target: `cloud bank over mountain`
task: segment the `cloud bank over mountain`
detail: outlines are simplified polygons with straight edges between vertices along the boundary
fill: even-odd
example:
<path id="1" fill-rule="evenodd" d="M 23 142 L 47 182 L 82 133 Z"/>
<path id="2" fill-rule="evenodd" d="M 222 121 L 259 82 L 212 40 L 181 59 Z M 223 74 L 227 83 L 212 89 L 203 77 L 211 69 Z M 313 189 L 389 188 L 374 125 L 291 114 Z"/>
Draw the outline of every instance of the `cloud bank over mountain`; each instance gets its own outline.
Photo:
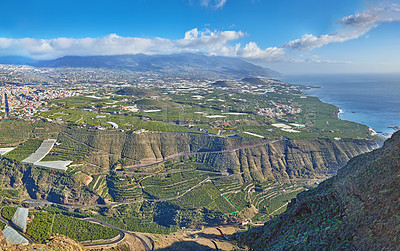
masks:
<path id="1" fill-rule="evenodd" d="M 52 59 L 68 55 L 90 56 L 97 55 L 146 54 L 150 55 L 157 54 L 166 54 L 186 52 L 198 52 L 210 55 L 237 57 L 256 61 L 269 62 L 300 62 L 331 63 L 336 61 L 324 60 L 315 55 L 305 58 L 299 51 L 309 51 L 333 43 L 340 43 L 359 38 L 383 23 L 400 21 L 400 6 L 396 4 L 389 4 L 371 8 L 361 12 L 341 18 L 337 22 L 338 28 L 335 33 L 318 35 L 306 34 L 301 37 L 278 46 L 273 46 L 262 48 L 254 41 L 243 44 L 237 40 L 250 36 L 243 31 L 226 30 L 222 31 L 206 29 L 199 30 L 195 28 L 186 32 L 182 39 L 173 40 L 159 37 L 125 37 L 112 34 L 101 37 L 89 38 L 68 38 L 62 37 L 51 39 L 21 38 L 0 38 L 0 56 L 17 55 L 29 57 L 36 59 Z M 206 7 L 222 8 L 227 0 L 200 0 L 200 4 Z"/>

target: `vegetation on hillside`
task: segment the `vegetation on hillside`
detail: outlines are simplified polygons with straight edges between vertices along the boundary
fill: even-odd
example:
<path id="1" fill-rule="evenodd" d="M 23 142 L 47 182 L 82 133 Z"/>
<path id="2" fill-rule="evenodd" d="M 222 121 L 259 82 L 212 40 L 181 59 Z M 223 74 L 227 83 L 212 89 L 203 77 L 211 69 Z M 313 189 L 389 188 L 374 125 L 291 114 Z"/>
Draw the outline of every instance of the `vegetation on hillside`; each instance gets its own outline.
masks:
<path id="1" fill-rule="evenodd" d="M 29 217 L 33 220 L 28 225 L 26 233 L 31 237 L 38 242 L 42 243 L 50 237 L 52 233 L 52 228 L 53 220 L 55 215 L 53 214 L 48 213 L 44 212 L 30 212 Z"/>
<path id="2" fill-rule="evenodd" d="M 54 234 L 62 234 L 74 240 L 80 241 L 101 240 L 101 239 L 106 240 L 116 237 L 119 233 L 118 230 L 101 226 L 101 225 L 93 223 L 67 216 L 56 214 L 53 225 L 52 232 Z"/>
<path id="3" fill-rule="evenodd" d="M 103 236 L 91 234 L 97 227 L 77 218 L 93 217 L 126 230 L 153 233 L 168 234 L 184 227 L 199 228 L 206 226 L 236 222 L 251 218 L 259 223 L 275 217 L 284 211 L 289 201 L 299 193 L 310 188 L 315 183 L 332 175 L 351 158 L 378 146 L 378 138 L 370 137 L 366 126 L 337 119 L 337 108 L 312 97 L 303 95 L 298 88 L 285 83 L 275 83 L 273 93 L 265 90 L 257 94 L 257 89 L 267 84 L 264 79 L 245 79 L 234 83 L 220 82 L 209 91 L 180 89 L 176 91 L 124 88 L 118 91 L 105 87 L 88 96 L 77 96 L 49 101 L 49 107 L 38 112 L 36 120 L 29 121 L 19 120 L 0 120 L 0 146 L 16 146 L 15 150 L 5 155 L 0 162 L 0 194 L 3 206 L 29 198 L 63 204 L 93 206 L 70 211 L 61 207 L 47 207 L 48 213 L 34 212 L 30 215 L 34 218 L 28 229 L 32 238 L 40 242 L 45 241 L 54 231 L 78 240 L 98 238 Z M 44 139 L 55 138 L 58 142 L 43 161 L 62 160 L 73 160 L 67 173 L 18 163 L 34 152 Z M 271 116 L 264 114 L 262 109 L 285 109 L 290 106 L 298 108 L 297 112 Z M 272 124 L 279 123 L 295 123 L 301 123 L 296 133 L 281 130 Z M 256 85 L 247 91 L 239 91 L 242 85 Z M 104 207 L 109 202 L 121 202 L 118 206 Z M 239 88 L 227 91 L 224 87 L 233 85 Z M 115 232 L 106 230 L 103 237 L 107 237 Z M 119 129 L 113 128 L 108 122 L 116 123 Z M 5 209 L 4 214 L 10 214 L 12 209 Z M 50 217 L 53 231 L 49 232 Z M 339 206 L 327 199 L 331 206 Z M 80 231 L 84 239 L 77 238 Z M 332 227 L 333 231 L 344 230 Z M 132 109 L 135 105 L 139 110 Z"/>
<path id="4" fill-rule="evenodd" d="M 30 156 L 31 154 L 35 152 L 37 148 L 41 145 L 42 141 L 43 140 L 37 139 L 28 139 L 28 140 L 24 142 L 19 146 L 15 149 L 7 154 L 6 155 L 7 158 L 19 162 Z"/>
<path id="5" fill-rule="evenodd" d="M 7 207 L 3 207 L 1 211 L 1 216 L 5 219 L 10 221 L 11 220 L 13 216 L 16 211 L 17 208 L 16 207 L 12 207 L 6 206 Z"/>
<path id="6" fill-rule="evenodd" d="M 289 205 L 287 211 L 278 217 L 268 222 L 262 227 L 253 228 L 247 232 L 238 234 L 237 238 L 240 243 L 254 250 L 299 249 L 326 249 L 334 250 L 345 249 L 368 250 L 394 250 L 400 246 L 400 211 L 399 202 L 400 194 L 398 189 L 400 164 L 400 133 L 396 133 L 382 148 L 355 158 L 350 161 L 347 166 L 339 170 L 338 175 L 323 182 L 316 188 L 300 194 Z"/>

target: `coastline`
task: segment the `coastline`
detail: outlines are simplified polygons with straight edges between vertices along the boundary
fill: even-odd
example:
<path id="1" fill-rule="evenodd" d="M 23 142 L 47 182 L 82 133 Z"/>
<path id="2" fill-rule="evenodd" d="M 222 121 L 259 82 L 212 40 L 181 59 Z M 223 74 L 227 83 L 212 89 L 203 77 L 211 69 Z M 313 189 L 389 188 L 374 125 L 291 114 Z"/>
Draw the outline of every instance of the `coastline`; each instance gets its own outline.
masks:
<path id="1" fill-rule="evenodd" d="M 395 127 L 396 128 L 399 128 L 400 131 L 400 126 L 389 126 L 386 128 L 392 128 L 394 132 L 388 133 L 390 132 L 383 132 L 379 130 L 378 130 L 372 126 L 365 123 L 360 123 L 359 121 L 351 119 L 343 119 L 350 121 L 363 125 L 367 127 L 369 132 L 369 135 L 374 136 L 378 136 L 386 138 L 390 138 L 396 131 Z M 308 91 L 312 89 L 314 89 L 314 87 L 310 86 L 305 86 L 311 88 L 305 88 L 302 92 L 302 93 L 318 98 L 321 102 L 329 104 L 335 106 L 336 108 L 334 115 L 336 118 L 342 120 L 341 116 L 339 115 L 344 114 L 344 113 L 342 109 L 338 106 L 330 102 L 324 101 L 317 95 L 304 92 L 304 91 Z M 316 88 L 321 88 L 322 90 L 322 87 L 318 87 Z"/>
<path id="2" fill-rule="evenodd" d="M 280 77 L 280 80 L 300 86 L 303 86 L 302 93 L 319 98 L 323 102 L 336 106 L 341 112 L 337 111 L 332 115 L 340 119 L 355 122 L 372 128 L 378 135 L 386 138 L 391 136 L 395 132 L 400 129 L 400 116 L 398 112 L 398 107 L 400 107 L 400 101 L 398 98 L 400 95 L 400 74 L 319 74 L 314 75 L 293 75 Z"/>
<path id="3" fill-rule="evenodd" d="M 342 109 L 336 105 L 329 102 L 328 102 L 321 100 L 321 98 L 316 95 L 314 95 L 304 92 L 305 91 L 310 90 L 315 88 L 319 89 L 319 88 L 323 89 L 322 88 L 321 86 L 317 86 L 303 85 L 305 88 L 301 90 L 302 93 L 309 96 L 316 97 L 320 102 L 332 105 L 335 107 L 335 110 L 333 114 L 335 118 L 342 120 L 342 118 L 340 118 L 340 114 L 342 114 L 344 113 Z M 347 120 L 364 126 L 367 127 L 369 135 L 372 136 L 378 136 L 388 138 L 392 137 L 391 136 L 394 132 L 392 134 L 386 133 L 377 133 L 375 129 L 372 127 L 363 123 L 358 122 L 353 120 Z M 397 126 L 393 126 L 394 129 Z"/>
<path id="4" fill-rule="evenodd" d="M 334 112 L 336 118 L 341 119 L 340 116 L 340 114 L 344 113 L 343 112 L 339 107 L 335 106 L 336 108 L 335 114 Z M 322 99 L 321 102 L 323 102 Z"/>

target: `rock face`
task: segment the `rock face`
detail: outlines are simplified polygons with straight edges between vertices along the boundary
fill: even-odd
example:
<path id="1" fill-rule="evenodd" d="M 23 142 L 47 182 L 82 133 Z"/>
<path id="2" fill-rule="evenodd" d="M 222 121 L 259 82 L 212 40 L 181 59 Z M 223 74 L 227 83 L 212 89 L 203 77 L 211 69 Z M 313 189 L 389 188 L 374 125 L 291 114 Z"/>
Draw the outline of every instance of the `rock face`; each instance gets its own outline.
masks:
<path id="1" fill-rule="evenodd" d="M 59 152 L 69 154 L 65 157 L 79 156 L 90 164 L 82 168 L 84 172 L 91 174 L 96 173 L 106 173 L 115 166 L 121 164 L 128 166 L 149 163 L 174 157 L 176 161 L 185 160 L 192 160 L 204 163 L 216 171 L 226 171 L 237 174 L 246 182 L 253 181 L 258 182 L 271 181 L 288 182 L 294 179 L 324 178 L 333 174 L 351 158 L 357 155 L 378 147 L 378 140 L 352 139 L 338 141 L 327 139 L 281 140 L 268 141 L 259 139 L 226 138 L 197 133 L 154 133 L 132 134 L 116 131 L 108 131 L 67 129 L 59 134 L 58 141 L 62 143 L 54 148 Z M 102 198 L 85 185 L 87 174 L 73 174 L 69 172 L 55 172 L 5 160 L 1 162 L 0 175 L 3 175 L 3 186 L 19 188 L 19 198 L 46 199 L 56 203 L 77 205 L 86 204 L 94 204 Z M 186 155 L 194 152 L 198 154 Z"/>
<path id="2" fill-rule="evenodd" d="M 279 249 L 310 250 L 322 249 L 335 250 L 345 249 L 350 250 L 398 250 L 400 243 L 400 133 L 395 133 L 391 139 L 387 140 L 382 148 L 369 153 L 364 154 L 352 159 L 345 167 L 339 170 L 337 175 L 323 182 L 316 188 L 299 194 L 297 198 L 292 200 L 287 211 L 278 217 L 268 222 L 262 227 L 254 228 L 237 236 L 240 244 L 254 250 L 275 250 Z"/>
<path id="3" fill-rule="evenodd" d="M 89 190 L 88 190 L 81 179 L 77 176 L 70 173 L 62 172 L 57 172 L 54 176 L 46 169 L 38 169 L 33 167 L 28 169 L 24 174 L 23 182 L 31 198 L 38 199 L 46 199 L 53 202 L 64 204 L 84 205 L 87 204 L 95 204 L 100 197 Z"/>
<path id="4" fill-rule="evenodd" d="M 17 190 L 21 199 L 29 197 L 35 199 L 46 199 L 53 202 L 67 204 L 93 204 L 100 197 L 86 188 L 81 177 L 70 173 L 64 172 L 49 171 L 49 170 L 21 164 L 4 159 L 0 162 L 0 174 L 3 178 L 2 186 L 6 188 L 11 187 L 15 187 Z"/>
<path id="5" fill-rule="evenodd" d="M 347 162 L 350 158 L 379 147 L 378 141 L 358 140 L 346 140 L 338 141 L 326 139 L 308 139 L 306 140 L 282 140 L 272 143 L 255 147 L 251 147 L 221 154 L 206 154 L 202 156 L 198 156 L 197 160 L 212 166 L 221 168 L 230 169 L 234 172 L 242 173 L 243 181 L 259 181 L 261 182 L 272 179 L 285 180 L 296 178 L 311 178 L 329 175 L 334 173 Z"/>
<path id="6" fill-rule="evenodd" d="M 87 154 L 87 160 L 94 165 L 102 167 L 104 171 L 109 169 L 112 165 L 122 159 L 127 166 L 137 164 L 146 161 L 162 160 L 172 156 L 181 156 L 185 159 L 190 159 L 204 163 L 216 170 L 227 170 L 233 173 L 241 173 L 243 181 L 257 181 L 261 182 L 272 179 L 286 181 L 293 178 L 314 178 L 333 174 L 351 158 L 365 152 L 370 151 L 379 147 L 379 140 L 353 139 L 343 139 L 339 141 L 330 139 L 279 140 L 270 142 L 257 139 L 225 138 L 195 133 L 146 133 L 137 135 L 115 132 L 93 131 L 83 131 L 79 133 L 72 131 L 68 137 L 91 147 Z M 185 156 L 181 153 L 193 152 L 197 150 L 200 154 Z M 82 138 L 81 134 L 87 135 Z"/>
<path id="7" fill-rule="evenodd" d="M 51 237 L 48 243 L 44 244 L 31 244 L 26 246 L 20 245 L 16 245 L 4 243 L 2 242 L 0 245 L 0 250 L 17 251 L 42 250 L 40 251 L 57 251 L 55 250 L 64 251 L 81 251 L 85 250 L 82 245 L 75 241 L 65 236 L 61 235 L 58 235 Z M 0 240 L 3 236 L 0 230 Z"/>

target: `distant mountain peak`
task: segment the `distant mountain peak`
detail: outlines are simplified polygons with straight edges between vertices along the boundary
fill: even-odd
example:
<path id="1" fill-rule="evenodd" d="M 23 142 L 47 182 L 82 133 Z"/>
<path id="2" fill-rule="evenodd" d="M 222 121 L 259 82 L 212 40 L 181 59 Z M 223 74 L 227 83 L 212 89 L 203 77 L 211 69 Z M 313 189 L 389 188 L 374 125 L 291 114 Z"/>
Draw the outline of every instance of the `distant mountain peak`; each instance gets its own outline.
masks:
<path id="1" fill-rule="evenodd" d="M 52 60 L 38 61 L 32 65 L 39 67 L 45 67 L 58 68 L 62 67 L 97 68 L 105 68 L 119 70 L 127 70 L 139 72 L 161 72 L 174 74 L 207 75 L 234 76 L 238 77 L 255 76 L 259 76 L 272 77 L 280 75 L 278 72 L 247 62 L 239 58 L 234 58 L 218 56 L 207 56 L 203 54 L 191 53 L 179 53 L 177 54 L 160 54 L 154 55 L 136 54 L 104 56 L 66 56 Z"/>

